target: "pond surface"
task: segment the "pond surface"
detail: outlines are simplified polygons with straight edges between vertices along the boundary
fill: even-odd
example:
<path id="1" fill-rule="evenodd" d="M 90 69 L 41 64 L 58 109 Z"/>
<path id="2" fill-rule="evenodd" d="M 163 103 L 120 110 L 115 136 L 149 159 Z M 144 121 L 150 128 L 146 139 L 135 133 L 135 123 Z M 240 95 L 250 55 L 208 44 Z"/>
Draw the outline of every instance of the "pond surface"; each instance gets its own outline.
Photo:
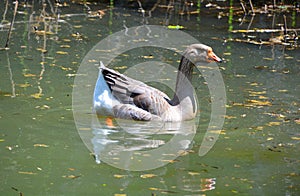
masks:
<path id="1" fill-rule="evenodd" d="M 165 9 L 155 10 L 150 17 L 143 18 L 143 14 L 135 9 L 115 8 L 110 10 L 104 5 L 94 5 L 66 4 L 59 7 L 46 3 L 44 12 L 42 3 L 35 3 L 19 6 L 12 32 L 8 50 L 0 50 L 0 139 L 1 195 L 196 195 L 299 195 L 300 191 L 300 131 L 300 59 L 299 50 L 295 45 L 267 44 L 258 45 L 247 41 L 255 36 L 257 40 L 279 36 L 275 34 L 246 34 L 232 33 L 227 30 L 254 28 L 271 28 L 270 22 L 282 23 L 281 13 L 274 18 L 266 14 L 256 15 L 252 21 L 249 15 L 241 23 L 242 15 L 230 15 L 230 10 L 217 10 L 203 4 L 193 15 L 179 14 L 175 11 L 168 15 Z M 224 62 L 218 65 L 224 82 L 226 93 L 226 112 L 224 126 L 214 136 L 218 139 L 207 153 L 201 157 L 198 153 L 210 121 L 212 110 L 212 102 L 209 89 L 203 73 L 196 69 L 194 74 L 193 83 L 198 101 L 198 115 L 194 122 L 162 124 L 100 118 L 95 119 L 91 108 L 84 108 L 79 115 L 85 124 L 77 125 L 74 120 L 78 114 L 74 110 L 78 105 L 72 105 L 74 81 L 83 73 L 79 72 L 84 59 L 89 60 L 95 71 L 91 73 L 91 82 L 84 87 L 92 93 L 96 80 L 98 68 L 94 65 L 101 61 L 101 50 L 95 58 L 86 57 L 97 43 L 115 33 L 146 24 L 162 26 L 167 31 L 181 31 L 212 47 L 217 55 L 223 58 Z M 180 58 L 179 54 L 189 42 L 177 46 L 178 53 L 153 47 L 146 47 L 128 50 L 112 60 L 108 66 L 124 73 L 136 64 L 150 61 L 160 61 L 176 67 Z M 118 167 L 106 160 L 121 160 L 114 154 L 127 151 L 127 161 L 138 160 L 136 164 L 163 163 L 150 170 L 135 171 L 124 164 Z M 6 11 L 5 1 L 0 3 L 2 20 L 1 27 L 1 48 L 5 45 L 14 5 L 9 3 Z M 178 144 L 182 147 L 158 157 L 151 157 L 151 150 L 159 149 L 170 142 L 174 136 L 179 136 Z M 167 71 L 160 81 L 149 82 L 171 95 L 172 91 L 167 82 L 172 76 Z M 292 13 L 288 17 L 288 26 L 299 29 L 299 13 Z M 91 119 L 97 121 L 98 128 L 91 126 Z M 88 9 L 101 11 L 88 14 Z M 53 17 L 54 13 L 60 13 L 59 18 Z M 144 70 L 137 69 L 138 73 L 142 74 Z M 171 25 L 167 29 L 163 24 Z"/>

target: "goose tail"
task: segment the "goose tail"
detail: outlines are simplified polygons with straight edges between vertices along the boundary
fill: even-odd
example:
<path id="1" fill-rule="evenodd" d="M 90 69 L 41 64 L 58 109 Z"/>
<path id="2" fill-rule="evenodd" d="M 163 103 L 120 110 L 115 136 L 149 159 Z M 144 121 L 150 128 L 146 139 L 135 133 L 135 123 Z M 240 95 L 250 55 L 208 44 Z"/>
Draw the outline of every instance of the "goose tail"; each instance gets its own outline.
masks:
<path id="1" fill-rule="evenodd" d="M 99 64 L 99 69 L 102 70 L 106 68 L 102 61 L 100 61 Z"/>

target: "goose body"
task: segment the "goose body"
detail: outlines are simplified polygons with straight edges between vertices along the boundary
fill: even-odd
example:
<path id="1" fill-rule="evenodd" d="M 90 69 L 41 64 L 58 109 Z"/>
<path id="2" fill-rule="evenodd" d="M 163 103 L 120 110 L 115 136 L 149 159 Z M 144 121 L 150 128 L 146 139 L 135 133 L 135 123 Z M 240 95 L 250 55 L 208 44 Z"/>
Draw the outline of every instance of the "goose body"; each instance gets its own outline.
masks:
<path id="1" fill-rule="evenodd" d="M 144 83 L 126 76 L 116 71 L 106 67 L 101 62 L 99 74 L 94 92 L 94 109 L 98 115 L 107 116 L 112 116 L 118 118 L 148 121 L 152 120 L 173 121 L 180 121 L 193 119 L 196 115 L 197 105 L 194 95 L 194 91 L 191 82 L 194 64 L 200 62 L 204 63 L 215 62 L 221 62 L 221 59 L 215 55 L 210 47 L 202 44 L 193 44 L 187 48 L 183 55 L 179 66 L 175 90 L 175 94 L 172 99 L 163 92 Z"/>

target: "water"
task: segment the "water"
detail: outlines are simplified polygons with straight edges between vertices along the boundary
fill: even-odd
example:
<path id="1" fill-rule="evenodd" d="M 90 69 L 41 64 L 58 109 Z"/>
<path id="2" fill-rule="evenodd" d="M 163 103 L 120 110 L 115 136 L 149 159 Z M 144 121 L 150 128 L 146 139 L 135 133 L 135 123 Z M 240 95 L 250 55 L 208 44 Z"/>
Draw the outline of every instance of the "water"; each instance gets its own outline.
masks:
<path id="1" fill-rule="evenodd" d="M 108 36 L 123 29 L 141 25 L 145 22 L 141 14 L 135 10 L 116 8 L 111 11 L 106 9 L 103 17 L 87 17 L 84 6 L 73 4 L 69 7 L 61 7 L 61 17 L 58 22 L 53 19 L 37 20 L 43 5 L 36 3 L 32 7 L 19 7 L 10 42 L 10 49 L 0 51 L 1 64 L 0 69 L 0 109 L 1 195 L 83 195 L 112 195 L 116 194 L 137 195 L 231 195 L 235 194 L 250 195 L 298 195 L 300 182 L 299 173 L 299 95 L 300 73 L 299 66 L 300 58 L 298 49 L 284 48 L 279 45 L 268 46 L 226 41 L 230 38 L 242 38 L 241 34 L 228 33 L 230 25 L 235 29 L 246 29 L 249 23 L 234 22 L 228 25 L 228 17 L 217 19 L 214 13 L 208 14 L 207 8 L 203 8 L 199 15 L 191 15 L 189 21 L 186 16 L 173 15 L 169 23 L 183 25 L 186 29 L 182 30 L 204 43 L 213 47 L 216 54 L 224 58 L 226 62 L 219 65 L 225 86 L 227 99 L 225 124 L 217 141 L 211 150 L 204 156 L 200 157 L 198 152 L 210 119 L 211 110 L 209 90 L 199 72 L 195 71 L 193 82 L 196 87 L 200 113 L 197 117 L 199 124 L 196 131 L 192 128 L 190 133 L 194 135 L 191 143 L 183 143 L 180 156 L 164 160 L 171 163 L 155 169 L 144 171 L 130 171 L 117 168 L 105 163 L 97 164 L 90 150 L 106 147 L 108 152 L 116 141 L 119 146 L 127 146 L 126 153 L 141 149 L 143 153 L 157 148 L 169 142 L 174 135 L 185 137 L 182 131 L 187 129 L 185 124 L 165 126 L 158 124 L 137 123 L 129 121 L 113 121 L 114 125 L 121 125 L 123 129 L 106 125 L 103 118 L 97 119 L 107 129 L 90 128 L 91 110 L 87 109 L 81 117 L 88 121 L 78 133 L 72 111 L 72 93 L 76 74 L 83 59 L 96 43 Z M 123 72 L 137 62 L 146 62 L 148 56 L 153 60 L 164 61 L 176 66 L 180 57 L 173 52 L 163 51 L 152 48 L 146 48 L 142 50 L 132 50 L 112 61 L 110 66 L 118 68 Z M 165 21 L 165 11 L 160 12 L 147 19 L 149 24 L 158 25 Z M 45 26 L 55 34 L 45 36 L 33 32 L 33 25 L 42 31 Z M 259 27 L 271 18 L 256 16 L 253 22 L 253 27 Z M 1 28 L 1 46 L 5 45 L 8 26 Z M 99 138 L 106 142 L 113 141 L 108 145 L 92 146 Z M 153 84 L 171 93 L 170 87 L 153 82 Z M 105 9 L 105 5 L 89 5 L 93 10 Z M 8 9 L 5 20 L 12 18 L 12 9 Z M 48 4 L 45 12 L 52 13 Z M 1 6 L 1 15 L 3 15 L 5 6 Z M 148 160 L 147 153 L 142 156 L 135 154 Z M 241 17 L 233 15 L 234 20 Z M 31 15 L 34 9 L 36 14 Z"/>

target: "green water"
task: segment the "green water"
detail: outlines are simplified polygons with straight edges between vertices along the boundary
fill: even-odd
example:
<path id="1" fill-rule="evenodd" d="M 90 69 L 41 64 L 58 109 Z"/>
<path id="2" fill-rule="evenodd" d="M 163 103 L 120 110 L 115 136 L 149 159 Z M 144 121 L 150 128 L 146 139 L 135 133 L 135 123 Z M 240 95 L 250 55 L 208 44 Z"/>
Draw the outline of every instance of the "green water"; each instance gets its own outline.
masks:
<path id="1" fill-rule="evenodd" d="M 81 62 L 94 45 L 108 36 L 126 28 L 142 25 L 145 21 L 140 13 L 135 10 L 117 8 L 110 10 L 103 5 L 91 5 L 92 10 L 105 9 L 105 14 L 102 18 L 85 16 L 86 7 L 75 4 L 60 8 L 61 17 L 58 21 L 54 19 L 38 19 L 42 5 L 37 3 L 30 7 L 19 7 L 8 50 L 0 50 L 0 176 L 0 195 L 112 195 L 116 194 L 133 195 L 294 195 L 300 194 L 299 125 L 300 71 L 299 66 L 300 60 L 299 49 L 284 48 L 280 45 L 266 46 L 253 45 L 247 43 L 227 42 L 223 40 L 239 35 L 228 33 L 228 17 L 217 19 L 215 14 L 208 14 L 205 8 L 197 15 L 193 15 L 189 18 L 176 15 L 169 21 L 175 25 L 179 24 L 185 27 L 184 31 L 204 43 L 213 47 L 216 54 L 225 59 L 224 63 L 219 65 L 226 89 L 226 116 L 223 130 L 213 148 L 205 156 L 199 157 L 198 152 L 210 118 L 210 96 L 204 80 L 195 71 L 194 83 L 200 107 L 199 123 L 192 143 L 186 152 L 162 167 L 146 171 L 128 171 L 116 168 L 106 163 L 97 164 L 94 157 L 83 141 L 84 137 L 75 125 L 72 109 L 72 95 L 74 79 Z M 148 140 L 167 142 L 175 133 L 146 134 L 143 128 L 139 134 L 138 125 L 133 122 L 121 122 L 133 132 L 115 132 L 109 137 L 123 144 L 127 142 L 129 147 L 148 144 Z M 151 55 L 155 59 L 162 59 L 176 66 L 179 57 L 171 53 L 161 53 L 156 50 L 147 49 L 131 51 L 112 62 L 111 66 L 124 69 L 132 66 L 132 62 L 144 62 L 147 56 Z M 159 25 L 164 21 L 165 13 L 158 12 L 148 19 L 148 24 Z M 1 26 L 1 47 L 5 45 L 8 30 L 8 26 Z M 55 34 L 48 35 L 33 33 L 33 25 L 42 31 L 45 26 Z M 253 25 L 258 27 L 271 19 L 257 16 Z M 247 23 L 241 24 L 234 20 L 231 24 L 235 28 L 247 29 Z M 6 20 L 11 20 L 13 9 L 11 4 L 6 15 Z M 45 11 L 51 15 L 51 8 L 48 4 Z M 4 3 L 1 3 L 1 15 L 4 15 Z M 91 114 L 85 113 L 87 119 Z"/>

